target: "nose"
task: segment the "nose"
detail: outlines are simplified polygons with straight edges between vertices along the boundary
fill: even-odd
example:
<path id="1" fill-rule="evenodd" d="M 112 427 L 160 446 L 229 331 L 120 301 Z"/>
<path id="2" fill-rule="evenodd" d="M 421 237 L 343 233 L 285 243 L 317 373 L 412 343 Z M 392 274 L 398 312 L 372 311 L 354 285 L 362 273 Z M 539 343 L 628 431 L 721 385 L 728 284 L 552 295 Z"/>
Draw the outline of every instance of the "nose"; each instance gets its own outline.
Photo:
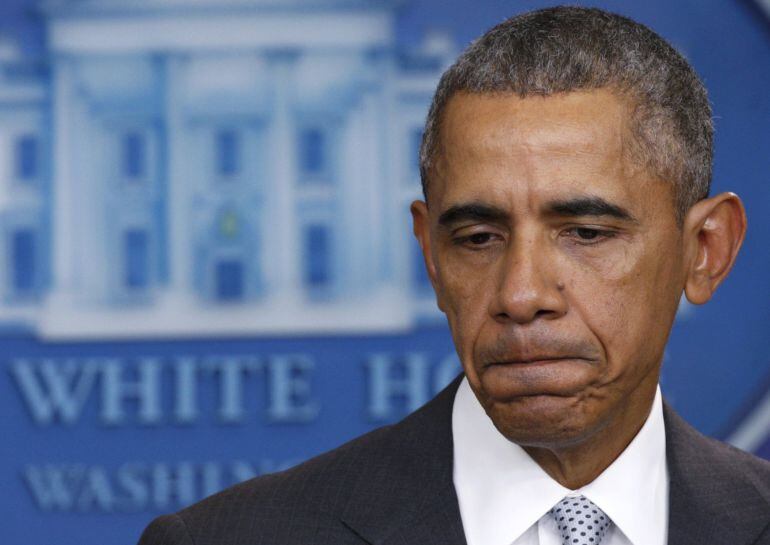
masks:
<path id="1" fill-rule="evenodd" d="M 504 323 L 526 324 L 538 319 L 553 319 L 563 316 L 568 311 L 564 291 L 564 285 L 559 280 L 559 271 L 558 260 L 545 240 L 540 240 L 535 233 L 526 236 L 522 233 L 519 237 L 513 239 L 500 266 L 496 292 L 490 303 L 489 313 L 497 322 Z"/>

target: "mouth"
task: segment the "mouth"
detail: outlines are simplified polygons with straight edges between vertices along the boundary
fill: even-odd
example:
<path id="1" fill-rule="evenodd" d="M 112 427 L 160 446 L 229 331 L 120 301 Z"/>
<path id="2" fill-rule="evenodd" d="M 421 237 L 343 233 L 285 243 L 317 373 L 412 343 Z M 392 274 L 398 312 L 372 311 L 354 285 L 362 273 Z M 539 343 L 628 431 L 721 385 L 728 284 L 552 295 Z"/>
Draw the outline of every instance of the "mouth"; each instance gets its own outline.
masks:
<path id="1" fill-rule="evenodd" d="M 570 361 L 582 361 L 590 363 L 594 360 L 580 356 L 560 356 L 545 355 L 539 356 L 518 359 L 514 359 L 488 362 L 482 365 L 486 368 L 496 366 L 512 366 L 535 365 L 545 365 L 555 363 Z"/>
<path id="2" fill-rule="evenodd" d="M 597 360 L 587 358 L 583 356 L 543 354 L 488 362 L 478 371 L 482 388 L 491 399 L 508 400 L 532 396 L 572 396 L 581 391 L 595 380 Z"/>

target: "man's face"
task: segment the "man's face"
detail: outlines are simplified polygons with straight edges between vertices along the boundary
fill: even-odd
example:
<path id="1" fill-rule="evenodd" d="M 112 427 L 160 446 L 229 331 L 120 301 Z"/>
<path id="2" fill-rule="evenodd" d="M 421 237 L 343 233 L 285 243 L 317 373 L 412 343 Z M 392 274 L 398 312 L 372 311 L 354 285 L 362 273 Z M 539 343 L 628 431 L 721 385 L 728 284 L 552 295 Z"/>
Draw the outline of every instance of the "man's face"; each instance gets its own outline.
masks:
<path id="1" fill-rule="evenodd" d="M 529 446 L 563 446 L 580 443 L 598 432 L 645 418 L 656 387 L 664 349 L 685 280 L 682 253 L 682 235 L 676 223 L 671 183 L 657 180 L 630 159 L 629 113 L 626 102 L 607 89 L 522 99 L 514 95 L 455 94 L 447 105 L 441 128 L 441 154 L 429 184 L 429 208 L 419 201 L 413 205 L 415 230 L 427 255 L 428 267 L 441 309 L 445 312 L 470 385 L 498 429 L 512 441 Z"/>

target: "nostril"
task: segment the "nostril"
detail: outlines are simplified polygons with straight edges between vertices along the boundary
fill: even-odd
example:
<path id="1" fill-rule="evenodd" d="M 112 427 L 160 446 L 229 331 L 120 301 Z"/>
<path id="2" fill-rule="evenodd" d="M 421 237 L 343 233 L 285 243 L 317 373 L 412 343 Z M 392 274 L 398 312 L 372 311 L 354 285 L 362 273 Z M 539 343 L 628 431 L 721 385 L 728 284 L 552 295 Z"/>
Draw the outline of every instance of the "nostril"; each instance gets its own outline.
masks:
<path id="1" fill-rule="evenodd" d="M 540 319 L 552 319 L 557 318 L 566 313 L 566 311 L 556 308 L 533 308 L 507 308 L 501 311 L 495 312 L 494 314 L 490 313 L 494 320 L 503 323 L 507 323 L 512 322 L 521 324 L 531 322 Z"/>

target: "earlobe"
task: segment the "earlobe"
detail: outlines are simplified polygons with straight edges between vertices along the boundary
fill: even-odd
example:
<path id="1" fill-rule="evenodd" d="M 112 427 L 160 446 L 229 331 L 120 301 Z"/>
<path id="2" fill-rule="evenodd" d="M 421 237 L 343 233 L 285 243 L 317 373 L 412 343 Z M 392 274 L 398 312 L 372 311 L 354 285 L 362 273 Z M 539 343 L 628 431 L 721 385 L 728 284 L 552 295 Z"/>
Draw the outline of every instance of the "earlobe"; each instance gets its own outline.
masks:
<path id="1" fill-rule="evenodd" d="M 432 258 L 431 251 L 430 228 L 427 205 L 424 201 L 416 200 L 411 204 L 410 209 L 413 220 L 413 232 L 419 243 L 421 248 L 427 273 L 436 294 L 437 302 L 439 309 L 444 310 L 438 287 L 436 268 Z"/>
<path id="2" fill-rule="evenodd" d="M 732 268 L 746 232 L 746 220 L 744 207 L 738 196 L 733 193 L 723 193 L 714 197 L 698 202 L 688 212 L 683 229 L 686 265 L 685 295 L 692 304 L 703 304 L 708 301 Z"/>

